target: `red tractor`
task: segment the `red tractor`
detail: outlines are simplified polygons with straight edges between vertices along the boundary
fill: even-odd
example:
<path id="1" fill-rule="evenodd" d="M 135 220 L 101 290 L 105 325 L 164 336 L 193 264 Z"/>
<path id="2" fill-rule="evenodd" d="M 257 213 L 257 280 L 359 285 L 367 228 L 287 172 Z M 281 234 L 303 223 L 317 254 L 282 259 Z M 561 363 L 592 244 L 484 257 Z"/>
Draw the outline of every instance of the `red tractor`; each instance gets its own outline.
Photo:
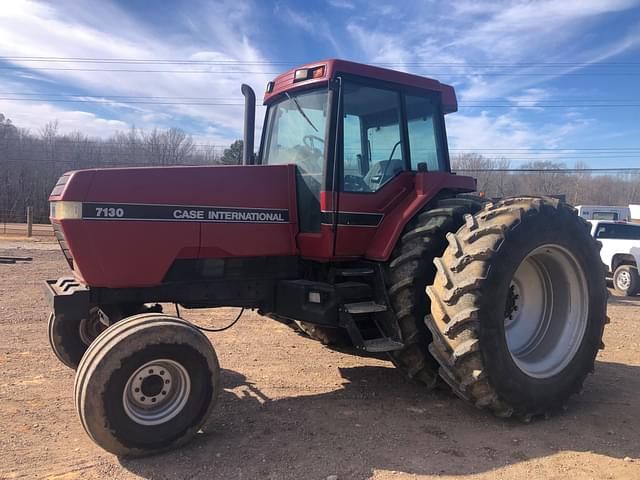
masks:
<path id="1" fill-rule="evenodd" d="M 178 316 L 163 314 L 159 303 L 174 303 L 188 309 L 227 306 L 250 308 L 279 322 L 296 323 L 307 334 L 326 343 L 346 342 L 355 350 L 385 354 L 404 374 L 432 388 L 443 379 L 460 397 L 500 416 L 530 417 L 559 411 L 593 368 L 606 320 L 607 290 L 597 244 L 574 209 L 552 198 L 518 197 L 487 204 L 473 194 L 476 180 L 450 172 L 444 117 L 458 108 L 453 88 L 432 79 L 340 60 L 328 60 L 292 69 L 268 83 L 264 100 L 267 109 L 259 152 L 254 156 L 255 94 L 246 84 L 241 87 L 246 100 L 243 166 L 89 169 L 63 174 L 51 194 L 51 222 L 74 277 L 46 281 L 53 308 L 49 323 L 49 340 L 59 360 L 76 369 L 75 401 L 84 429 L 97 444 L 115 454 L 133 456 L 165 450 L 188 441 L 203 424 L 219 392 L 219 365 L 211 343 L 197 327 Z"/>

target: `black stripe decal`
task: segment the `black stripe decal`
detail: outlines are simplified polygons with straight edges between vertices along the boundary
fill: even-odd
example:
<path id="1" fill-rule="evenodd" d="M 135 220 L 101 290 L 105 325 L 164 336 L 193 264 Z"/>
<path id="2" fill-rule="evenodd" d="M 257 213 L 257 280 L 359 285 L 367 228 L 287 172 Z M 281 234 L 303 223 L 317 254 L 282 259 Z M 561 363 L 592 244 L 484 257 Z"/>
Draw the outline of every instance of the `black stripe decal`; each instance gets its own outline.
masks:
<path id="1" fill-rule="evenodd" d="M 378 213 L 368 213 L 346 212 L 339 212 L 338 215 L 337 224 L 341 226 L 352 226 L 373 227 L 378 226 L 385 215 Z M 334 212 L 322 212 L 321 223 L 330 225 L 334 225 Z"/>
<path id="2" fill-rule="evenodd" d="M 83 203 L 82 210 L 82 218 L 86 220 L 159 221 L 196 222 L 219 223 L 289 223 L 289 211 L 284 209 L 241 208 L 237 207 L 214 207 L 182 205 L 134 204 L 106 203 Z"/>

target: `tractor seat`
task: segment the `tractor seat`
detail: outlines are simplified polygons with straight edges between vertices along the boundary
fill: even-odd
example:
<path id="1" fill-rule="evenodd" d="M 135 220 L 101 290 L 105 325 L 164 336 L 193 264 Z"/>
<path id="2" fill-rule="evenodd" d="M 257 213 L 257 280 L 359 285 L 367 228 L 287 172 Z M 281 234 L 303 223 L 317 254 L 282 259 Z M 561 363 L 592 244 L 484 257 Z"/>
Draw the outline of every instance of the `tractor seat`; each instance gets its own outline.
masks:
<path id="1" fill-rule="evenodd" d="M 363 179 L 365 183 L 370 189 L 372 191 L 376 191 L 389 180 L 404 170 L 404 162 L 400 159 L 393 159 L 391 160 L 386 160 L 374 163 L 369 170 Z"/>

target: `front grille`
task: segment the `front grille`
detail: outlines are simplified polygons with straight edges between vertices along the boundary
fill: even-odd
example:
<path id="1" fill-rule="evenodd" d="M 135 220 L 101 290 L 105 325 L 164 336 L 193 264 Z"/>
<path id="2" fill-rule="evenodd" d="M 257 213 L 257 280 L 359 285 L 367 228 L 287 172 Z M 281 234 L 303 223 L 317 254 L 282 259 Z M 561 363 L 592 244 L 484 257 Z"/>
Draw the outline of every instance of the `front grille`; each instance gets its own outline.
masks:
<path id="1" fill-rule="evenodd" d="M 73 258 L 69 250 L 68 246 L 61 228 L 58 223 L 52 222 L 54 234 L 62 250 L 64 256 L 69 266 L 73 271 L 74 265 Z"/>

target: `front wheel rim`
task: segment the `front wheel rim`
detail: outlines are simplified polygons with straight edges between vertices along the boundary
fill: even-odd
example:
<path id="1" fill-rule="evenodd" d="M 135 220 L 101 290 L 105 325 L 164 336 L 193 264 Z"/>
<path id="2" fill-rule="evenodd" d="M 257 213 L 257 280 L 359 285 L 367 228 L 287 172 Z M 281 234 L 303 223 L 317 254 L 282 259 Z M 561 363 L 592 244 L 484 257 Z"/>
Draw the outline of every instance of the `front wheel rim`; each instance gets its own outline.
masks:
<path id="1" fill-rule="evenodd" d="M 158 359 L 146 363 L 140 367 L 129 377 L 124 390 L 122 399 L 124 411 L 130 419 L 139 424 L 148 426 L 157 425 L 167 422 L 179 414 L 184 408 L 188 400 L 191 390 L 190 376 L 184 366 L 174 360 L 166 359 Z"/>
<path id="2" fill-rule="evenodd" d="M 563 371 L 576 355 L 584 337 L 588 321 L 588 290 L 584 271 L 572 253 L 560 245 L 548 244 L 535 249 L 526 256 L 514 274 L 507 297 L 504 325 L 507 346 L 512 358 L 519 369 L 529 376 L 537 378 L 549 378 Z"/>

